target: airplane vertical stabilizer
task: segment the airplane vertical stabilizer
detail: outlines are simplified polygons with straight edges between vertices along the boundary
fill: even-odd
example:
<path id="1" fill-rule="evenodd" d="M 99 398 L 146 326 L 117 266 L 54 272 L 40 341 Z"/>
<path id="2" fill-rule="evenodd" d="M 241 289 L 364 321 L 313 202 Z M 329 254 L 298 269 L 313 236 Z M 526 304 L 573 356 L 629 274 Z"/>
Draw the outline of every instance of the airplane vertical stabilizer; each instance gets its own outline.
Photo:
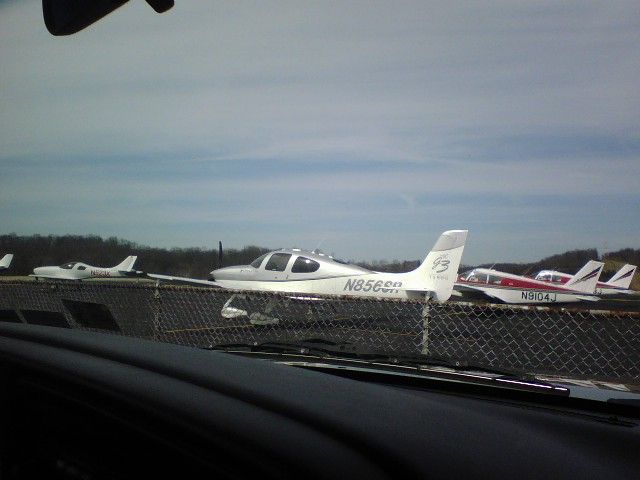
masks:
<path id="1" fill-rule="evenodd" d="M 432 249 L 418 268 L 406 274 L 411 284 L 418 287 L 422 290 L 433 292 L 433 296 L 437 301 L 444 302 L 451 296 L 459 267 L 468 233 L 468 230 L 451 230 L 442 233 Z"/>
<path id="2" fill-rule="evenodd" d="M 637 268 L 635 265 L 626 264 L 612 276 L 610 280 L 604 283 L 609 286 L 625 289 L 629 288 L 632 281 Z"/>
<path id="3" fill-rule="evenodd" d="M 13 254 L 5 254 L 0 261 L 0 270 L 3 270 L 9 268 L 13 258 Z"/>
<path id="4" fill-rule="evenodd" d="M 137 259 L 137 256 L 128 256 L 125 260 L 118 265 L 112 268 L 119 270 L 117 271 L 131 271 Z"/>
<path id="5" fill-rule="evenodd" d="M 569 287 L 572 289 L 583 293 L 594 294 L 598 280 L 604 266 L 604 262 L 595 261 L 591 260 L 576 273 L 564 286 Z"/>

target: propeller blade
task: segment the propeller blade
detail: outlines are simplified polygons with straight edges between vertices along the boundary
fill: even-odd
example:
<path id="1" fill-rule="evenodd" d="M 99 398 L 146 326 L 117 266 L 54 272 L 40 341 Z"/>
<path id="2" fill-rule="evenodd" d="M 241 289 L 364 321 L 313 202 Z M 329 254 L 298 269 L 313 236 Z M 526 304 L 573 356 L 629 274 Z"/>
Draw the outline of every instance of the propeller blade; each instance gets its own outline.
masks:
<path id="1" fill-rule="evenodd" d="M 223 242 L 219 241 L 218 256 L 218 268 L 220 268 L 222 267 L 223 255 L 223 250 L 222 243 Z"/>

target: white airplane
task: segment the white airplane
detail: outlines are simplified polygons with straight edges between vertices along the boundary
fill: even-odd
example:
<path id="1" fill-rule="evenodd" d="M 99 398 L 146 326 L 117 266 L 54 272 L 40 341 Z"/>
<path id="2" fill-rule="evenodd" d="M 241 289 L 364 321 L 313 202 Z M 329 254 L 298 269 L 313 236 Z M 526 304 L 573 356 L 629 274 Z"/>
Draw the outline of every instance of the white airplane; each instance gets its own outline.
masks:
<path id="1" fill-rule="evenodd" d="M 3 271 L 9 268 L 13 258 L 13 254 L 5 254 L 0 261 L 0 271 Z"/>
<path id="2" fill-rule="evenodd" d="M 430 298 L 443 303 L 450 297 L 457 275 L 457 271 L 463 252 L 468 232 L 467 230 L 450 230 L 442 234 L 424 260 L 415 270 L 405 273 L 393 273 L 377 272 L 343 262 L 321 253 L 306 251 L 299 249 L 283 249 L 270 252 L 261 256 L 248 265 L 221 268 L 211 271 L 209 280 L 203 280 L 155 274 L 146 274 L 151 278 L 220 287 L 225 289 L 281 292 L 301 294 L 340 295 L 366 297 L 413 299 Z"/>
<path id="3" fill-rule="evenodd" d="M 596 284 L 604 266 L 602 262 L 590 261 L 564 284 L 555 284 L 531 278 L 483 268 L 474 269 L 461 275 L 455 286 L 457 295 L 474 292 L 480 292 L 491 299 L 496 299 L 507 304 L 540 304 L 563 303 L 600 300 L 595 294 Z"/>
<path id="4" fill-rule="evenodd" d="M 124 261 L 114 267 L 110 268 L 95 267 L 81 262 L 71 262 L 58 266 L 48 266 L 38 267 L 33 270 L 32 276 L 39 278 L 45 278 L 71 280 L 81 280 L 93 278 L 117 278 L 134 276 L 143 274 L 142 272 L 133 270 L 133 266 L 138 256 L 128 256 Z"/>
<path id="5" fill-rule="evenodd" d="M 602 282 L 598 281 L 596 287 L 596 294 L 601 295 L 632 294 L 638 294 L 639 292 L 628 289 L 631 283 L 637 268 L 635 265 L 626 264 L 621 268 L 606 282 Z M 560 284 L 565 284 L 571 279 L 571 275 L 553 270 L 542 270 L 536 275 L 535 279 Z"/>

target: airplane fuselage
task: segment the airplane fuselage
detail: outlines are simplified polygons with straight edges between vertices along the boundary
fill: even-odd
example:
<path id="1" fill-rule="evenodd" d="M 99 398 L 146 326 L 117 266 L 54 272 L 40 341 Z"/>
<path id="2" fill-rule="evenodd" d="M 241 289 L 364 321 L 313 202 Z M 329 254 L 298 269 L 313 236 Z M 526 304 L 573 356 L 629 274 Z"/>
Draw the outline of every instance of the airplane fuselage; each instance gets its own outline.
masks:
<path id="1" fill-rule="evenodd" d="M 48 266 L 38 267 L 33 270 L 32 276 L 39 278 L 44 278 L 66 280 L 82 280 L 94 278 L 124 278 L 139 273 L 132 270 L 132 267 L 137 257 L 131 255 L 123 262 L 115 267 L 107 268 L 93 266 L 80 262 L 69 262 L 59 266 Z"/>
<path id="2" fill-rule="evenodd" d="M 410 283 L 403 274 L 377 272 L 363 273 L 348 275 L 338 275 L 322 278 L 301 279 L 287 278 L 284 274 L 281 279 L 267 280 L 226 280 L 216 279 L 217 283 L 224 288 L 238 290 L 268 291 L 292 293 L 309 293 L 325 295 L 365 296 L 383 298 L 420 299 L 425 297 L 425 292 L 410 291 Z"/>
<path id="3" fill-rule="evenodd" d="M 584 301 L 596 301 L 600 299 L 594 294 L 578 292 L 561 284 L 555 284 L 529 278 L 488 269 L 476 269 L 463 277 L 459 278 L 456 284 L 456 289 L 461 292 L 473 290 L 482 292 L 489 297 L 497 299 L 505 303 L 514 304 L 539 304 L 570 303 Z"/>
<path id="4" fill-rule="evenodd" d="M 43 278 L 73 280 L 82 280 L 92 278 L 113 278 L 126 277 L 116 270 L 91 266 L 83 264 L 80 264 L 76 266 L 85 266 L 85 268 L 80 270 L 76 269 L 66 269 L 54 266 L 39 267 L 35 268 L 33 276 Z"/>

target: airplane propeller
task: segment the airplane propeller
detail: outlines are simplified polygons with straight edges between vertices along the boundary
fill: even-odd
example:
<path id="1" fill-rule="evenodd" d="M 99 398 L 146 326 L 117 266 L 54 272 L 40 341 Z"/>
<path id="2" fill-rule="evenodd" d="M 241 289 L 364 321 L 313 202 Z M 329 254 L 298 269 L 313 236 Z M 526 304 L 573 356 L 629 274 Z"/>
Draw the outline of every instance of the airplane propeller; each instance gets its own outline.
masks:
<path id="1" fill-rule="evenodd" d="M 222 243 L 223 242 L 219 241 L 218 256 L 218 268 L 220 268 L 222 267 L 223 257 L 223 250 Z"/>

